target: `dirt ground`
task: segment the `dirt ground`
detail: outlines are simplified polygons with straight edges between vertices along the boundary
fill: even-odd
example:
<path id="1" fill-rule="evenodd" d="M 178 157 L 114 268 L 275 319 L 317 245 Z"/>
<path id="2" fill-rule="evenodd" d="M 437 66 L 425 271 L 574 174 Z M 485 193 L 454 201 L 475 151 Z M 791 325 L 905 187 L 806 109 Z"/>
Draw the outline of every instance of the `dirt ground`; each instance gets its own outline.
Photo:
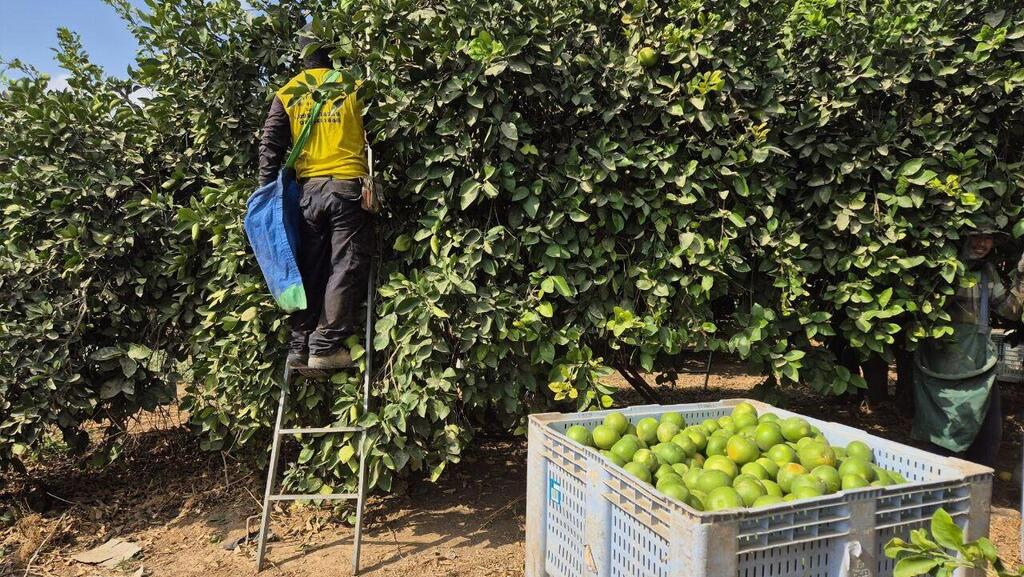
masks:
<path id="1" fill-rule="evenodd" d="M 87 470 L 57 455 L 30 469 L 29 474 L 0 479 L 0 577 L 112 577 L 153 575 L 163 577 L 234 577 L 254 574 L 254 546 L 243 545 L 230 552 L 222 544 L 258 527 L 264 472 L 248 470 L 240 464 L 198 450 L 192 437 L 178 423 L 180 416 L 164 416 L 135 434 L 129 452 L 103 471 Z M 369 499 L 362 557 L 364 576 L 468 577 L 499 577 L 522 575 L 524 563 L 526 447 L 524 438 L 487 438 L 475 445 L 458 466 L 450 467 L 440 482 L 413 485 L 407 494 Z M 352 530 L 320 508 L 276 509 L 272 529 L 279 537 L 271 543 L 265 576 L 290 577 L 350 574 Z M 855 398 L 829 399 L 803 394 L 787 396 L 788 408 L 815 417 L 861 427 L 883 437 L 907 442 L 910 420 L 893 407 L 870 410 Z M 752 396 L 752 388 L 763 379 L 729 363 L 716 363 L 707 390 L 703 386 L 703 376 L 681 374 L 675 384 L 656 387 L 668 402 L 690 402 Z M 1020 546 L 1019 473 L 1010 480 L 996 479 L 993 499 L 992 538 L 1006 559 L 1017 563 Z M 1019 414 L 1024 408 L 1024 391 L 1004 385 L 1005 430 L 1001 470 L 1019 471 L 1022 438 Z M 135 558 L 110 569 L 77 563 L 71 556 L 103 543 L 115 536 L 137 543 L 143 551 Z M 620 401 L 632 405 L 641 402 L 628 391 Z"/>

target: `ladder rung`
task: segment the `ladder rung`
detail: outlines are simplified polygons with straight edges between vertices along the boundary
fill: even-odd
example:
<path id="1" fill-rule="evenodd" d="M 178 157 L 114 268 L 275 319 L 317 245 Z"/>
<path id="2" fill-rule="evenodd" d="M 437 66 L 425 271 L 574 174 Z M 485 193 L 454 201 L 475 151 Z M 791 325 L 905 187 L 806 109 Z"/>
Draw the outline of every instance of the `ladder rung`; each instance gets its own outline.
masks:
<path id="1" fill-rule="evenodd" d="M 308 434 L 329 433 L 360 432 L 364 430 L 362 427 L 320 427 L 318 428 L 295 428 L 281 429 L 278 433 L 282 435 L 291 434 Z"/>
<path id="2" fill-rule="evenodd" d="M 315 494 L 283 494 L 271 495 L 269 498 L 270 501 L 283 501 L 306 500 L 342 500 L 357 499 L 357 493 L 344 493 L 342 494 L 329 494 L 325 495 Z"/>

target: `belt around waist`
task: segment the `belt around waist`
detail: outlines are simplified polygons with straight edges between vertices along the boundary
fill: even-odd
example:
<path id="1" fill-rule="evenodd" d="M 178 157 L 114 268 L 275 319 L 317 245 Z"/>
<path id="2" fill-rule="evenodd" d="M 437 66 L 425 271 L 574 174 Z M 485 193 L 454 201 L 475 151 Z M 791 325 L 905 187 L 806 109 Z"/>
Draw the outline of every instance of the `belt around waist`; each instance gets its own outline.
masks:
<path id="1" fill-rule="evenodd" d="M 361 179 L 357 178 L 352 178 L 344 179 L 331 176 L 320 176 L 316 177 L 300 178 L 296 179 L 299 184 L 314 183 L 318 183 L 331 181 L 343 184 L 348 184 L 361 186 Z"/>

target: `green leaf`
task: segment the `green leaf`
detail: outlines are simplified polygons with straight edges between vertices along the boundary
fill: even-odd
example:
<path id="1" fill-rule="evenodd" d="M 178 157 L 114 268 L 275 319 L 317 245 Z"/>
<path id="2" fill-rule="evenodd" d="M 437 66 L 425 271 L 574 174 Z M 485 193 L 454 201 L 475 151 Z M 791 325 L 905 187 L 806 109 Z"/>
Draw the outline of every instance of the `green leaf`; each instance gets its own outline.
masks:
<path id="1" fill-rule="evenodd" d="M 551 318 L 553 315 L 553 305 L 549 302 L 545 301 L 540 303 L 536 309 L 540 315 L 547 318 Z"/>
<path id="2" fill-rule="evenodd" d="M 96 361 L 107 361 L 122 355 L 122 351 L 116 347 L 103 347 L 94 352 L 89 355 L 89 358 Z"/>
<path id="3" fill-rule="evenodd" d="M 1024 235 L 1024 218 L 1016 223 L 1013 227 L 1012 232 L 1014 238 L 1019 238 Z"/>
<path id="4" fill-rule="evenodd" d="M 355 449 L 351 443 L 342 446 L 339 452 L 339 461 L 343 464 L 348 463 L 355 453 Z"/>
<path id="5" fill-rule="evenodd" d="M 560 275 L 556 275 L 549 277 L 551 280 L 555 288 L 561 296 L 568 298 L 574 296 L 575 292 L 569 285 L 565 279 L 565 278 Z"/>
<path id="6" fill-rule="evenodd" d="M 140 360 L 148 358 L 152 355 L 152 350 L 145 345 L 137 344 L 130 344 L 127 353 L 128 357 L 134 360 Z"/>
<path id="7" fill-rule="evenodd" d="M 964 545 L 962 529 L 955 524 L 951 516 L 944 509 L 939 509 L 932 515 L 931 526 L 931 530 L 932 536 L 937 543 L 945 548 L 959 551 Z"/>
<path id="8" fill-rule="evenodd" d="M 463 211 L 470 206 L 477 198 L 481 185 L 481 183 L 473 179 L 468 179 L 462 182 L 460 189 L 460 206 Z"/>
<path id="9" fill-rule="evenodd" d="M 312 447 L 304 447 L 300 452 L 297 462 L 300 464 L 305 464 L 309 462 L 313 457 L 315 453 Z"/>
<path id="10" fill-rule="evenodd" d="M 914 158 L 904 163 L 900 168 L 898 172 L 899 176 L 911 176 L 918 173 L 922 167 L 924 160 L 921 158 Z"/>
<path id="11" fill-rule="evenodd" d="M 500 126 L 500 130 L 503 135 L 507 138 L 514 141 L 518 139 L 518 131 L 516 125 L 512 123 L 502 123 Z"/>
<path id="12" fill-rule="evenodd" d="M 940 564 L 940 560 L 920 555 L 913 555 L 902 558 L 897 562 L 894 569 L 893 577 L 912 577 L 926 574 Z"/>

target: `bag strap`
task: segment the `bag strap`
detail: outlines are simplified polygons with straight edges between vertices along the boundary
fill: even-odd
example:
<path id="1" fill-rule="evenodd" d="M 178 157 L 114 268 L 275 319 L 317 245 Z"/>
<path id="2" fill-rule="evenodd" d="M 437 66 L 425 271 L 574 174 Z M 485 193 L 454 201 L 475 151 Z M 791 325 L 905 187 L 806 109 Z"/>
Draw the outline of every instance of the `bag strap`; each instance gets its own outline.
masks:
<path id="1" fill-rule="evenodd" d="M 286 168 L 293 168 L 303 149 L 310 135 L 313 126 L 319 115 L 324 104 L 323 100 L 315 102 L 311 111 L 310 115 L 302 129 L 286 161 Z M 340 72 L 336 70 L 331 70 L 325 77 L 323 81 L 324 84 L 333 82 L 340 76 Z"/>

